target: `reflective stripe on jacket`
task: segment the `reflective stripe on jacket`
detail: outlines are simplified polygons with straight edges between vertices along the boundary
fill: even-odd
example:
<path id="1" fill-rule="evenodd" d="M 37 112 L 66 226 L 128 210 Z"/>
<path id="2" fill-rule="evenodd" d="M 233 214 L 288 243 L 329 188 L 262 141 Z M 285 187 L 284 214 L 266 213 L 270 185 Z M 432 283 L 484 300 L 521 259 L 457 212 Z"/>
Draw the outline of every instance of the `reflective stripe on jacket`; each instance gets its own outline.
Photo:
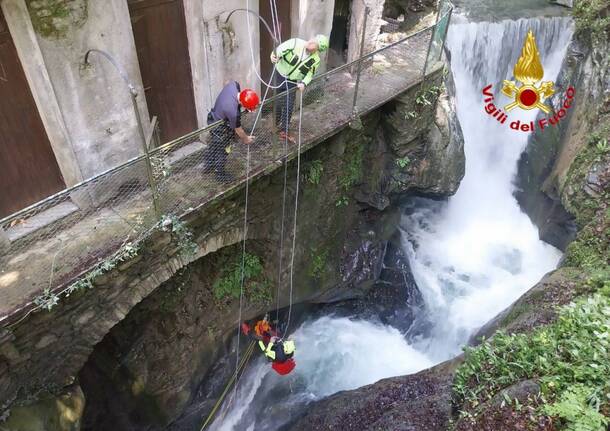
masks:
<path id="1" fill-rule="evenodd" d="M 273 349 L 274 343 L 270 341 L 266 347 L 265 344 L 262 340 L 258 342 L 259 346 L 265 355 L 267 357 L 272 360 L 276 360 L 276 354 L 274 350 Z"/>
<path id="2" fill-rule="evenodd" d="M 307 41 L 298 38 L 294 38 L 286 41 L 279 45 L 275 52 L 279 60 L 276 64 L 276 68 L 279 74 L 291 81 L 297 82 L 301 82 L 306 85 L 310 83 L 321 60 L 318 52 L 308 54 L 306 49 Z"/>

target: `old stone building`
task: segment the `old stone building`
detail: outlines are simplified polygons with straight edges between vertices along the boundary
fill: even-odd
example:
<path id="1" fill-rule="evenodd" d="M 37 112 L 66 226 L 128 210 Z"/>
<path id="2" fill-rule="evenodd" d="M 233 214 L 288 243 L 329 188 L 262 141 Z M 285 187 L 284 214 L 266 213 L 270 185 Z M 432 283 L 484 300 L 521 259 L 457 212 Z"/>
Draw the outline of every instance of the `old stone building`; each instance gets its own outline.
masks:
<path id="1" fill-rule="evenodd" d="M 84 55 L 91 49 L 101 50 L 109 54 L 138 93 L 138 107 L 146 135 L 154 116 L 158 120 L 160 140 L 164 143 L 205 125 L 207 113 L 215 97 L 227 79 L 236 79 L 246 86 L 261 89 L 254 71 L 260 66 L 263 76 L 268 76 L 271 68 L 267 53 L 273 47 L 272 39 L 253 14 L 244 13 L 246 6 L 271 21 L 270 1 L 229 0 L 222 2 L 209 0 L 0 0 L 0 140 L 3 144 L 0 160 L 0 181 L 3 191 L 0 201 L 0 217 L 7 216 L 52 194 L 118 165 L 141 153 L 142 145 L 128 87 L 115 67 L 98 53 L 92 53 L 87 64 Z M 292 36 L 307 38 L 317 33 L 331 34 L 335 4 L 333 0 L 282 0 L 277 3 L 282 39 Z M 347 33 L 340 36 L 339 47 L 347 46 Z M 345 9 L 344 0 L 337 8 Z M 250 16 L 250 32 L 246 16 Z"/>

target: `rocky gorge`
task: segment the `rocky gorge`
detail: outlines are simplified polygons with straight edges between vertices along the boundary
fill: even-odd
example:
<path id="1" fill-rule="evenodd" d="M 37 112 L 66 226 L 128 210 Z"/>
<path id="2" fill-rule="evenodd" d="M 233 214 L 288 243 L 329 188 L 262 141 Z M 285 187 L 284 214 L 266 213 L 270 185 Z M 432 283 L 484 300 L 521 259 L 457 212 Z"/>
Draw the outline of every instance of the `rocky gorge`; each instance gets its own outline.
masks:
<path id="1" fill-rule="evenodd" d="M 357 390 L 340 393 L 314 405 L 291 429 L 397 430 L 442 429 L 477 430 L 546 430 L 583 428 L 599 430 L 606 429 L 608 414 L 608 399 L 593 407 L 566 388 L 588 380 L 571 373 L 563 374 L 556 368 L 565 366 L 578 370 L 579 356 L 563 357 L 561 342 L 553 341 L 548 351 L 544 340 L 567 339 L 569 343 L 585 342 L 586 337 L 579 327 L 579 312 L 595 315 L 595 304 L 608 304 L 609 256 L 608 248 L 610 237 L 608 201 L 610 159 L 607 144 L 609 135 L 608 98 L 610 87 L 608 72 L 608 7 L 599 2 L 575 2 L 574 14 L 576 29 L 561 68 L 556 84 L 560 90 L 551 103 L 557 108 L 564 90 L 571 84 L 578 90 L 577 107 L 559 129 L 550 132 L 532 134 L 519 162 L 516 197 L 537 227 L 542 238 L 566 251 L 559 266 L 473 335 L 469 343 L 479 346 L 465 350 L 466 354 L 414 375 L 387 379 Z M 600 380 L 599 393 L 607 392 L 607 370 L 600 368 L 594 374 Z M 601 315 L 595 334 L 603 339 L 604 327 L 607 335 L 608 313 Z M 607 364 L 608 352 L 601 349 L 599 359 Z M 537 360 L 549 360 L 548 365 L 537 365 Z M 564 327 L 569 321 L 573 326 Z"/>
<path id="2" fill-rule="evenodd" d="M 244 197 L 237 193 L 181 221 L 172 221 L 177 229 L 151 237 L 144 253 L 94 281 L 94 290 L 75 295 L 52 312 L 35 314 L 20 327 L 0 333 L 0 385 L 7 408 L 0 429 L 19 430 L 123 429 L 127 430 L 196 429 L 215 403 L 231 373 L 235 359 Z M 450 69 L 436 74 L 303 155 L 293 290 L 289 293 L 290 210 L 282 221 L 283 172 L 275 171 L 250 186 L 243 320 L 270 313 L 285 318 L 291 293 L 295 304 L 292 327 L 331 316 L 397 328 L 396 336 L 415 345 L 438 327 L 432 319 L 442 313 L 452 325 L 452 304 L 431 311 L 429 293 L 422 284 L 421 261 L 434 265 L 417 254 L 427 236 L 414 235 L 423 219 L 426 230 L 457 190 L 468 168 L 457 110 L 454 73 Z M 478 329 L 465 325 L 456 335 L 479 347 L 437 365 L 409 375 L 387 378 L 367 386 L 309 400 L 279 427 L 269 424 L 267 429 L 320 430 L 465 430 L 562 429 L 566 419 L 542 412 L 543 375 L 480 367 L 499 346 L 502 334 L 535 334 L 558 321 L 563 305 L 603 293 L 608 283 L 608 197 L 610 170 L 608 146 L 608 28 L 594 24 L 605 9 L 592 11 L 577 4 L 574 15 L 577 27 L 555 83 L 560 90 L 571 84 L 577 89 L 577 103 L 560 129 L 531 136 L 519 160 L 513 192 L 544 241 L 565 252 L 558 268 L 550 272 L 510 306 Z M 517 274 L 528 261 L 512 250 L 500 252 L 502 268 Z M 293 203 L 296 189 L 289 182 L 285 201 Z M 295 161 L 287 166 L 287 178 L 296 178 Z M 495 379 L 478 381 L 471 373 L 491 374 Z M 190 255 L 181 251 L 193 242 L 199 249 Z M 410 6 L 396 1 L 392 8 L 406 12 Z M 460 268 L 441 268 L 450 278 Z M 597 411 L 608 412 L 608 400 L 600 403 Z M 557 108 L 562 91 L 550 101 Z M 468 284 L 472 280 L 459 274 L 455 278 Z M 545 4 L 544 15 L 557 10 Z M 274 401 L 273 394 L 258 395 Z M 554 21 L 554 31 L 564 25 Z M 156 280 L 144 283 L 152 273 Z M 494 181 L 491 176 L 476 181 Z"/>

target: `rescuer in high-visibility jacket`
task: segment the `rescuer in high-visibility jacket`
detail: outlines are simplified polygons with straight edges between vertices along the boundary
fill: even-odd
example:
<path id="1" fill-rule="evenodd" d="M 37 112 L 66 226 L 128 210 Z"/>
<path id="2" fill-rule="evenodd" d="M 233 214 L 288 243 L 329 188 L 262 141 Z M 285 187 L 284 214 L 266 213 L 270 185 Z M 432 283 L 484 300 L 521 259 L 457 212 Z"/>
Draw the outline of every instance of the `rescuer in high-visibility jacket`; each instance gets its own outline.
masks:
<path id="1" fill-rule="evenodd" d="M 259 346 L 267 358 L 274 362 L 283 363 L 287 361 L 293 357 L 296 347 L 294 341 L 290 340 L 283 340 L 277 337 L 272 337 L 269 342 L 270 343 L 265 344 L 261 339 L 259 342 Z"/>
<path id="2" fill-rule="evenodd" d="M 291 118 L 295 99 L 295 92 L 289 90 L 297 87 L 301 91 L 310 83 L 321 61 L 319 53 L 327 50 L 329 46 L 329 39 L 323 35 L 317 35 L 316 37 L 308 41 L 297 38 L 287 40 L 278 46 L 271 54 L 271 61 L 276 64 L 275 86 L 282 85 L 277 91 L 289 91 L 288 96 L 280 98 L 278 102 L 279 108 L 276 112 L 276 123 L 279 127 L 281 139 L 288 139 L 294 143 L 293 138 L 287 133 Z"/>

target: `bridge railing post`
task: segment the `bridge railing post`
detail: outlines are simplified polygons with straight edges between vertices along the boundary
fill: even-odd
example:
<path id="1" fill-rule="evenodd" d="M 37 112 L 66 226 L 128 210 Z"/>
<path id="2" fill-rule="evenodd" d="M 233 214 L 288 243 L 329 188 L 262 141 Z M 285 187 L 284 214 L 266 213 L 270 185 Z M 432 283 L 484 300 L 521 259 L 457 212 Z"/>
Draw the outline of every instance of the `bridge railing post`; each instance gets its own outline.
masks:
<path id="1" fill-rule="evenodd" d="M 356 118 L 357 112 L 357 100 L 360 81 L 362 69 L 362 65 L 364 52 L 364 48 L 366 32 L 368 17 L 371 9 L 367 6 L 365 6 L 363 22 L 361 33 L 361 38 L 359 50 L 359 56 L 356 71 L 356 77 L 352 109 L 352 116 Z"/>

